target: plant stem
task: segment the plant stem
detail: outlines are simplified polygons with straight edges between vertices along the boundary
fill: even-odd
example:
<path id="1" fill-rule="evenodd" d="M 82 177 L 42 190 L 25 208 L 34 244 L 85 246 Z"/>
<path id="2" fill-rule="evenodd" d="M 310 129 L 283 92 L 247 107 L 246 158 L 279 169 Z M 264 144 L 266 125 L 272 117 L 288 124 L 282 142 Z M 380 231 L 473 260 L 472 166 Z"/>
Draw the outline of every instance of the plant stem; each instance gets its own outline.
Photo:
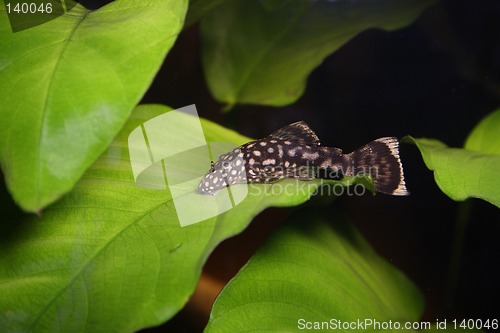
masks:
<path id="1" fill-rule="evenodd" d="M 456 220 L 456 224 L 451 251 L 451 255 L 446 282 L 443 298 L 442 313 L 442 318 L 447 318 L 452 315 L 456 294 L 456 290 L 458 285 L 460 268 L 463 253 L 464 241 L 471 211 L 472 205 L 472 200 L 466 200 L 458 205 Z"/>

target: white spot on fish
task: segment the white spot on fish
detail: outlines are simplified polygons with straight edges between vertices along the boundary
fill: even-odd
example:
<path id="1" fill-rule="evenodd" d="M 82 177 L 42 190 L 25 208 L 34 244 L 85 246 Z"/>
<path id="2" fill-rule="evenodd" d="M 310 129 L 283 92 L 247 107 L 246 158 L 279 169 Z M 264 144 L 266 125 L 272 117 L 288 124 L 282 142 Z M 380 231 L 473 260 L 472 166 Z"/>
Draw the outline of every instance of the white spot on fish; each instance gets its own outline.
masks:
<path id="1" fill-rule="evenodd" d="M 302 158 L 305 159 L 311 160 L 315 160 L 319 157 L 319 153 L 317 152 L 312 153 L 308 152 L 304 152 L 302 155 Z"/>
<path id="2" fill-rule="evenodd" d="M 208 187 L 210 185 L 209 182 L 205 182 L 205 186 Z"/>
<path id="3" fill-rule="evenodd" d="M 242 163 L 241 159 L 238 159 L 235 163 L 236 166 L 240 166 Z"/>
<path id="4" fill-rule="evenodd" d="M 273 140 L 275 139 L 269 141 L 272 143 L 277 143 L 277 140 Z"/>
<path id="5" fill-rule="evenodd" d="M 271 147 L 266 150 L 270 153 L 273 153 L 274 151 L 275 150 Z"/>
<path id="6" fill-rule="evenodd" d="M 289 141 L 287 140 L 283 142 L 285 143 L 283 144 L 288 145 L 289 145 L 293 144 Z"/>
<path id="7" fill-rule="evenodd" d="M 296 152 L 296 151 L 295 149 L 291 149 L 288 151 L 288 155 L 292 157 L 295 156 Z"/>
<path id="8" fill-rule="evenodd" d="M 268 144 L 264 141 L 261 141 L 259 144 L 262 146 L 266 146 Z"/>
<path id="9" fill-rule="evenodd" d="M 217 177 L 216 176 L 213 180 L 213 182 L 214 184 L 218 182 L 219 178 Z"/>
<path id="10" fill-rule="evenodd" d="M 290 166 L 290 162 L 289 161 L 285 161 L 284 165 L 285 167 L 289 167 Z"/>
<path id="11" fill-rule="evenodd" d="M 283 150 L 281 145 L 278 145 L 278 155 L 281 159 L 283 156 Z"/>
<path id="12" fill-rule="evenodd" d="M 267 159 L 263 161 L 262 164 L 263 165 L 272 165 L 276 163 L 276 160 L 274 159 Z"/>
<path id="13" fill-rule="evenodd" d="M 331 159 L 326 159 L 328 160 L 323 161 L 320 166 L 322 168 L 326 168 L 330 166 L 331 164 Z"/>
<path id="14" fill-rule="evenodd" d="M 254 150 L 253 153 L 255 156 L 261 156 L 261 152 L 257 150 Z"/>
<path id="15" fill-rule="evenodd" d="M 251 166 L 255 164 L 255 160 L 252 158 L 250 158 L 249 161 L 249 165 Z"/>
<path id="16" fill-rule="evenodd" d="M 237 171 L 236 170 L 232 170 L 231 173 L 232 175 L 236 175 L 237 173 Z"/>

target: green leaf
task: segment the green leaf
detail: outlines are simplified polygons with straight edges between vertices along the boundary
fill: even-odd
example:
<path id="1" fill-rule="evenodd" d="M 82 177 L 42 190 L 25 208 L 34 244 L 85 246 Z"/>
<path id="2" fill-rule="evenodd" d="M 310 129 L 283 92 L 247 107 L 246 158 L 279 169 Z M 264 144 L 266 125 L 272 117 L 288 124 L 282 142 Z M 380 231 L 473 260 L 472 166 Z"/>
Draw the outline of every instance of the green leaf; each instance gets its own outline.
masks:
<path id="1" fill-rule="evenodd" d="M 451 148 L 438 140 L 423 138 L 417 139 L 410 136 L 405 137 L 403 141 L 415 144 L 419 149 L 428 169 L 434 171 L 434 178 L 439 187 L 447 196 L 456 201 L 463 201 L 469 198 L 478 198 L 487 201 L 500 208 L 500 177 L 497 176 L 500 169 L 500 142 L 498 133 L 500 133 L 500 111 L 496 111 L 481 121 L 472 131 L 465 144 L 465 149 Z"/>
<path id="2" fill-rule="evenodd" d="M 428 169 L 434 171 L 434 177 L 437 184 L 442 191 L 453 200 L 458 201 L 463 201 L 469 198 L 477 198 L 482 199 L 500 207 L 500 179 L 498 176 L 498 170 L 500 170 L 500 155 L 480 153 L 464 149 L 454 148 L 450 148 L 440 141 L 432 139 L 406 137 L 406 141 L 416 144 L 420 151 Z"/>
<path id="3" fill-rule="evenodd" d="M 138 107 L 108 150 L 87 171 L 71 192 L 43 211 L 41 218 L 34 217 L 21 223 L 17 221 L 4 221 L 0 226 L 0 326 L 6 332 L 131 332 L 144 327 L 156 325 L 170 318 L 183 307 L 196 285 L 204 262 L 215 246 L 223 240 L 242 231 L 259 212 L 270 206 L 292 206 L 305 202 L 320 185 L 321 181 L 301 182 L 290 180 L 270 185 L 257 185 L 251 188 L 246 198 L 233 209 L 199 223 L 184 227 L 180 226 L 170 191 L 148 189 L 138 186 L 134 181 L 127 143 L 129 134 L 144 122 L 167 112 L 168 108 L 156 105 L 145 105 Z M 202 119 L 202 124 L 207 141 L 240 144 L 251 139 Z M 327 182 L 331 185 L 343 185 L 354 180 L 343 182 Z M 169 142 L 177 140 L 175 133 L 169 133 Z"/>
<path id="4" fill-rule="evenodd" d="M 220 101 L 232 105 L 239 103 L 249 103 L 280 106 L 292 103 L 301 96 L 305 88 L 307 76 L 315 68 L 329 55 L 363 30 L 375 27 L 390 30 L 399 28 L 410 23 L 435 0 L 335 1 L 295 1 L 273 0 L 257 1 L 235 0 L 226 2 L 202 20 L 203 62 L 205 76 L 213 96 Z"/>
<path id="5" fill-rule="evenodd" d="M 488 154 L 495 154 L 500 155 L 500 110 L 496 110 L 482 120 L 472 131 L 466 141 L 465 145 L 465 149 Z"/>
<path id="6" fill-rule="evenodd" d="M 122 0 L 113 2 L 95 11 L 77 5 L 71 11 L 44 24 L 15 33 L 10 31 L 3 3 L 0 8 L 0 96 L 0 162 L 8 187 L 16 202 L 26 211 L 37 211 L 56 200 L 71 189 L 84 172 L 108 146 L 119 131 L 135 106 L 145 92 L 182 27 L 188 0 L 152 0 L 144 1 Z"/>
<path id="7" fill-rule="evenodd" d="M 241 332 L 245 331 L 280 332 L 313 331 L 313 328 L 299 325 L 311 325 L 315 322 L 339 323 L 334 321 L 355 322 L 370 319 L 382 322 L 412 322 L 419 319 L 423 311 L 423 299 L 417 288 L 400 272 L 376 254 L 355 228 L 343 219 L 322 214 L 315 210 L 307 210 L 295 215 L 292 221 L 277 231 L 239 273 L 223 290 L 214 304 L 208 325 L 205 332 Z M 371 326 L 365 327 L 366 331 L 384 331 Z M 365 331 L 362 329 L 343 329 L 339 327 L 337 331 Z M 334 329 L 323 329 L 318 331 L 330 331 Z"/>

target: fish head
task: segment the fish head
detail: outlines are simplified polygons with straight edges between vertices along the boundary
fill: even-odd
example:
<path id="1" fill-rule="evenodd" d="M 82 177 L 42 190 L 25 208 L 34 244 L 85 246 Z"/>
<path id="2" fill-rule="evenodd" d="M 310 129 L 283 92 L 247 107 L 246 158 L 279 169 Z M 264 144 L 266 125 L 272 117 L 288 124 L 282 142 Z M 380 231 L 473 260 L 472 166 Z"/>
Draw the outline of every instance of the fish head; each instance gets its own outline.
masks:
<path id="1" fill-rule="evenodd" d="M 218 161 L 212 164 L 211 168 L 202 178 L 198 186 L 198 193 L 215 195 L 214 194 L 219 190 L 225 187 L 240 183 L 246 182 L 245 162 L 240 148 L 236 148 L 230 152 L 224 154 L 219 157 Z"/>

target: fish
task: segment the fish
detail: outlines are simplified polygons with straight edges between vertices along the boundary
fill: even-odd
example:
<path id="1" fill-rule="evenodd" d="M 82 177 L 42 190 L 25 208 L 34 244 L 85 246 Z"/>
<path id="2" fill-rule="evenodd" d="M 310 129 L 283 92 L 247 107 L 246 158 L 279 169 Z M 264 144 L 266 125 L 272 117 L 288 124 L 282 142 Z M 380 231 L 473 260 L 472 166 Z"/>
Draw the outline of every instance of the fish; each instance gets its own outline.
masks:
<path id="1" fill-rule="evenodd" d="M 281 128 L 262 139 L 251 141 L 221 155 L 201 179 L 197 189 L 197 193 L 214 195 L 222 188 L 240 183 L 274 183 L 287 178 L 293 178 L 306 181 L 319 178 L 326 179 L 339 179 L 361 175 L 371 177 L 376 191 L 381 193 L 398 196 L 404 196 L 409 194 L 406 187 L 401 160 L 399 154 L 399 140 L 395 137 L 385 137 L 377 139 L 350 153 L 346 154 L 339 148 L 321 146 L 321 142 L 315 132 L 304 121 L 299 121 Z"/>

